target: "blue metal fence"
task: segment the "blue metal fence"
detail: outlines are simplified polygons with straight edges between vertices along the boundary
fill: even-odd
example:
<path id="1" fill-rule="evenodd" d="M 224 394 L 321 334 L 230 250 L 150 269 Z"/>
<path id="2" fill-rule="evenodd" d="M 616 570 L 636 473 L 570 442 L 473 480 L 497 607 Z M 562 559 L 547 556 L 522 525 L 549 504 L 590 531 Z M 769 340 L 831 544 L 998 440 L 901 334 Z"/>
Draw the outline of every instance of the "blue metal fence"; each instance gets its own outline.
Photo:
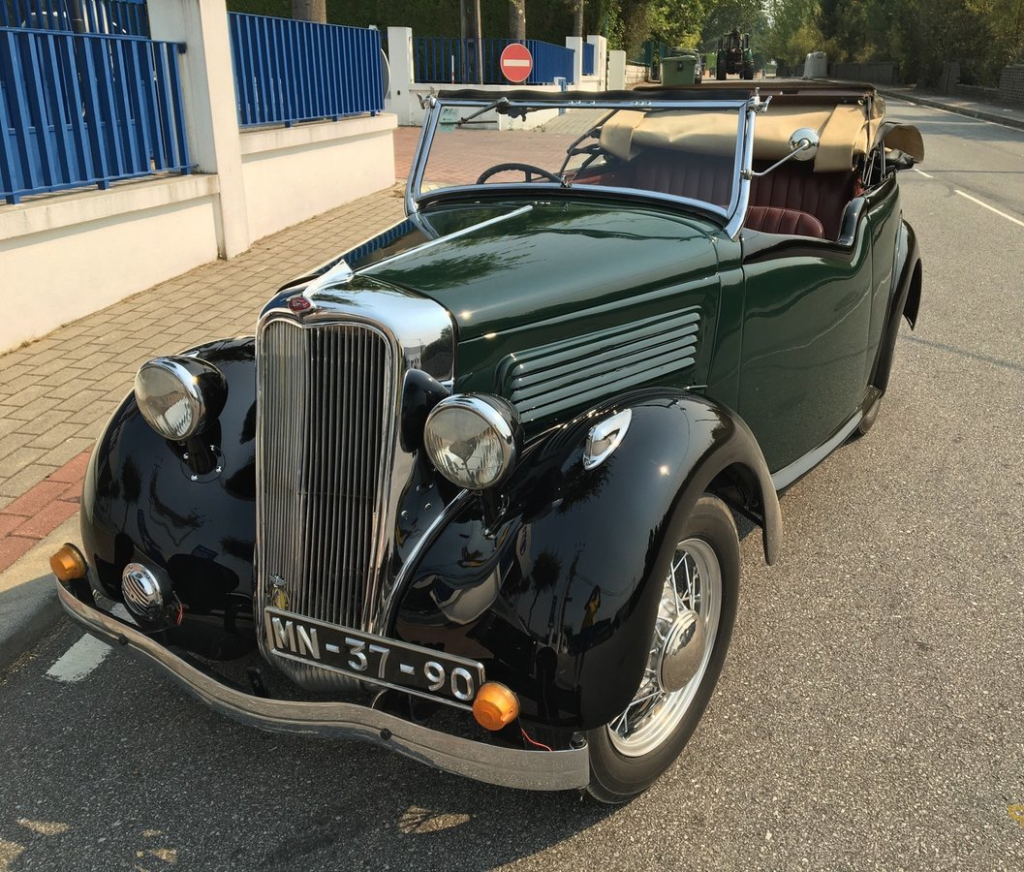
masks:
<path id="1" fill-rule="evenodd" d="M 482 69 L 482 82 L 476 68 L 476 55 L 474 41 L 443 37 L 414 37 L 414 77 L 417 82 L 461 84 L 508 84 L 499 67 L 500 54 L 511 42 L 524 42 L 534 57 L 533 71 L 524 84 L 531 85 L 552 84 L 556 77 L 564 77 L 568 83 L 573 83 L 573 50 L 537 40 L 516 40 L 489 38 L 481 39 Z"/>
<path id="2" fill-rule="evenodd" d="M 586 41 L 583 45 L 582 70 L 582 75 L 587 76 L 595 75 L 595 45 Z"/>
<path id="3" fill-rule="evenodd" d="M 294 123 L 367 113 L 375 114 L 383 110 L 383 78 L 379 31 L 368 29 L 324 24 L 229 12 L 236 94 L 240 127 L 281 123 L 290 126 Z"/>
<path id="4" fill-rule="evenodd" d="M 170 171 L 190 171 L 177 55 L 184 47 L 134 37 L 75 34 L 51 31 L 0 28 L 0 197 L 15 204 L 22 196 L 85 186 L 109 187 L 111 182 Z"/>
<path id="5" fill-rule="evenodd" d="M 98 34 L 149 36 L 149 24 L 146 0 L 0 0 L 0 26 L 7 27 Z"/>

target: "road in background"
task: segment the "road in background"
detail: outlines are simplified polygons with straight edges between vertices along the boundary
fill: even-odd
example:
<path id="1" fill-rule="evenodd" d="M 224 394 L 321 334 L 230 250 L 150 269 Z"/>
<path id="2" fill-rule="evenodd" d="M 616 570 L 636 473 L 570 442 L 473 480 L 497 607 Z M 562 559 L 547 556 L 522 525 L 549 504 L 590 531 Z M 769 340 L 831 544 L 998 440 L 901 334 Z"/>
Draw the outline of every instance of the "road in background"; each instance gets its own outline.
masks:
<path id="1" fill-rule="evenodd" d="M 226 722 L 117 651 L 104 658 L 89 648 L 46 677 L 82 634 L 66 624 L 0 685 L 0 869 L 325 869 L 471 869 L 503 865 L 516 870 L 658 868 L 1024 869 L 1024 727 L 1024 414 L 1023 288 L 1024 222 L 1024 133 L 891 100 L 890 114 L 921 126 L 929 159 L 901 177 L 904 210 L 919 234 L 926 280 L 919 329 L 900 335 L 892 384 L 870 435 L 840 450 L 784 496 L 785 557 L 774 569 L 763 566 L 757 535 L 743 541 L 744 589 L 733 644 L 716 696 L 682 758 L 651 791 L 623 808 L 603 809 L 569 795 L 536 795 L 503 790 L 440 774 L 376 749 L 261 733 Z"/>

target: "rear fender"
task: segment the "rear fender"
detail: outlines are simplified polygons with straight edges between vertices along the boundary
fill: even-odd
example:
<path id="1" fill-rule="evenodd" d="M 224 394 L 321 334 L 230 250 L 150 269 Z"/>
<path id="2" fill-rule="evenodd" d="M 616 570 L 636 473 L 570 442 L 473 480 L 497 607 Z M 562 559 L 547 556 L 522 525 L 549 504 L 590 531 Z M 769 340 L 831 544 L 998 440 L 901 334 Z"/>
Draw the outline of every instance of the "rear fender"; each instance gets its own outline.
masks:
<path id="1" fill-rule="evenodd" d="M 908 222 L 901 221 L 894 285 L 890 301 L 883 338 L 880 344 L 871 384 L 883 393 L 887 389 L 901 319 L 905 318 L 913 330 L 918 318 L 922 286 L 922 267 L 916 235 Z"/>

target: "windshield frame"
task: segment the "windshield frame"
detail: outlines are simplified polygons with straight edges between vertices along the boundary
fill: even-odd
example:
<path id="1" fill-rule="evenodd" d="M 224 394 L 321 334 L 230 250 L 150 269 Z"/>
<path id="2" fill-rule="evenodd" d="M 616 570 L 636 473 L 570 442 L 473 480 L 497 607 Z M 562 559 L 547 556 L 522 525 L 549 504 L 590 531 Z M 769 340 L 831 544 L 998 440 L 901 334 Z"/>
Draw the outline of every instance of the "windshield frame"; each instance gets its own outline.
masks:
<path id="1" fill-rule="evenodd" d="M 458 196 L 486 193 L 490 194 L 534 192 L 593 195 L 617 195 L 696 209 L 719 221 L 732 240 L 738 235 L 748 208 L 751 182 L 755 115 L 766 108 L 770 99 L 762 101 L 756 91 L 752 97 L 740 99 L 654 100 L 603 99 L 597 94 L 593 100 L 577 99 L 552 99 L 552 95 L 540 91 L 537 100 L 517 98 L 502 101 L 502 110 L 564 108 L 568 109 L 651 110 L 735 111 L 737 115 L 737 135 L 733 166 L 735 180 L 728 205 L 724 207 L 701 200 L 633 188 L 582 185 L 578 187 L 567 187 L 553 182 L 464 184 L 423 191 L 422 186 L 430 152 L 443 109 L 450 107 L 481 109 L 497 104 L 482 97 L 469 99 L 434 95 L 429 99 L 429 111 L 424 120 L 405 191 L 406 214 L 412 218 L 419 213 L 421 203 Z M 496 101 L 501 99 L 500 93 L 495 93 Z"/>

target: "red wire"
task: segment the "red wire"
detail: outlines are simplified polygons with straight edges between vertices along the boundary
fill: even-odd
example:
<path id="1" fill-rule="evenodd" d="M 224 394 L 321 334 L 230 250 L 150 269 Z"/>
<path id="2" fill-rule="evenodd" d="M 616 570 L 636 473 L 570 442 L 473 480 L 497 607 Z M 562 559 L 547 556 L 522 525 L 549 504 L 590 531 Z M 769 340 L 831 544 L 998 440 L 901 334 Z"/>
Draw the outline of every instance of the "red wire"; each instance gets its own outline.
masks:
<path id="1" fill-rule="evenodd" d="M 524 739 L 531 744 L 535 746 L 543 749 L 547 751 L 553 751 L 553 749 L 547 745 L 536 741 L 531 738 L 521 726 L 521 732 Z"/>

